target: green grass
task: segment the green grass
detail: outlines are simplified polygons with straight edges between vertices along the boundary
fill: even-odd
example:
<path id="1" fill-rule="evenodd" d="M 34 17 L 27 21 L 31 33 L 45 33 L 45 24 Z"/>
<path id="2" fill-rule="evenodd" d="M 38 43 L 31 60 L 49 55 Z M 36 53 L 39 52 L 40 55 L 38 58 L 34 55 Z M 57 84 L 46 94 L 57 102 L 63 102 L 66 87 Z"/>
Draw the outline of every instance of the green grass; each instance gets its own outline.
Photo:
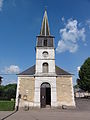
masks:
<path id="1" fill-rule="evenodd" d="M 13 101 L 0 101 L 0 111 L 13 111 L 14 110 L 15 102 Z"/>

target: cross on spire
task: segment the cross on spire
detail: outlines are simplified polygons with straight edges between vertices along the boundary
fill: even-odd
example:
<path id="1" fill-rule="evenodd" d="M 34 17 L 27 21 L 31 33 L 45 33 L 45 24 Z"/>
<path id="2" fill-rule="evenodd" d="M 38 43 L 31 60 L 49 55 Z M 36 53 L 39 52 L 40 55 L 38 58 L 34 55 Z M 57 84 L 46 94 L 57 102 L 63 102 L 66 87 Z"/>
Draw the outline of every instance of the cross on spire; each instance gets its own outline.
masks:
<path id="1" fill-rule="evenodd" d="M 45 11 L 43 19 L 41 28 L 40 35 L 49 36 L 50 34 L 50 32 L 48 20 L 46 8 Z"/>

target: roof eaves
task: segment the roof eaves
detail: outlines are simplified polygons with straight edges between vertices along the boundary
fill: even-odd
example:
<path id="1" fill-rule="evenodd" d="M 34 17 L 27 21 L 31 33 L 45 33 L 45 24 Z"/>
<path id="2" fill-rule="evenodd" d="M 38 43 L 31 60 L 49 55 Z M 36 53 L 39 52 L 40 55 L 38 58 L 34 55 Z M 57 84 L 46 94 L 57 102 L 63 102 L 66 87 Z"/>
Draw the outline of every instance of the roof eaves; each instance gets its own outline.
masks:
<path id="1" fill-rule="evenodd" d="M 18 77 L 35 77 L 35 75 L 18 75 Z"/>

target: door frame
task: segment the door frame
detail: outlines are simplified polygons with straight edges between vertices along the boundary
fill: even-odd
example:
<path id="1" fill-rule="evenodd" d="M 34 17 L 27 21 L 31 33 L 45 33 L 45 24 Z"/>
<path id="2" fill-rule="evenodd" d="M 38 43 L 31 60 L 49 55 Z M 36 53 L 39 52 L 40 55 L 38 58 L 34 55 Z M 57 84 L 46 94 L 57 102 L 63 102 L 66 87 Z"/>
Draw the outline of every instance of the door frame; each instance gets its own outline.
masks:
<path id="1" fill-rule="evenodd" d="M 40 106 L 41 108 L 45 108 L 47 104 L 46 103 L 46 98 L 47 100 L 46 95 L 46 88 L 49 88 L 50 90 L 49 96 L 50 100 L 50 107 L 51 105 L 51 85 L 47 82 L 43 82 L 40 87 Z"/>

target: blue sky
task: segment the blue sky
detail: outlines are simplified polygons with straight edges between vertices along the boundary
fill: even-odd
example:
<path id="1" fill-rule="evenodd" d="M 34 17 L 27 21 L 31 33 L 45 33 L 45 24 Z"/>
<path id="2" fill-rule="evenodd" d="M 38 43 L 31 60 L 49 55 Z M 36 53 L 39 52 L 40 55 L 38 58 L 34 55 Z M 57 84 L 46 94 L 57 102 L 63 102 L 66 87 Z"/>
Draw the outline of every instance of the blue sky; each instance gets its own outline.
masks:
<path id="1" fill-rule="evenodd" d="M 62 68 L 74 74 L 73 81 L 75 85 L 75 80 L 76 80 L 78 76 L 77 71 L 77 67 L 80 67 L 83 63 L 85 59 L 90 56 L 90 0 L 52 0 L 54 1 L 47 0 L 43 1 L 41 0 L 35 1 L 37 0 L 0 0 L 0 74 L 13 74 L 17 73 L 26 69 L 34 64 L 35 64 L 35 54 L 36 36 L 39 35 L 43 16 L 45 8 L 45 6 L 47 7 L 47 11 L 48 15 L 49 23 L 51 34 L 55 36 L 56 59 L 56 64 Z M 3 77 L 3 84 L 5 84 L 12 83 L 17 81 L 17 76 L 15 75 L 2 75 Z"/>

